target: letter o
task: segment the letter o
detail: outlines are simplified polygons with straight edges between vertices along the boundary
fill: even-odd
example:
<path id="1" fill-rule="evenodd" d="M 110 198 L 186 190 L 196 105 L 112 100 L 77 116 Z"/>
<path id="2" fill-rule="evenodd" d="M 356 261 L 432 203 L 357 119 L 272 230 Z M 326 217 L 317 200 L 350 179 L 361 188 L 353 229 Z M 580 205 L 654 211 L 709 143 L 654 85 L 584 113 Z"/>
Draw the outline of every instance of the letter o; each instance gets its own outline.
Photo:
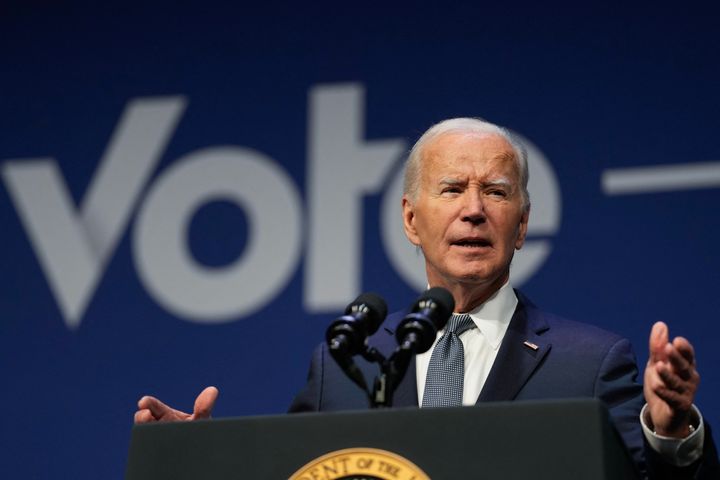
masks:
<path id="1" fill-rule="evenodd" d="M 274 298 L 287 283 L 297 266 L 302 246 L 302 202 L 296 186 L 284 170 L 271 158 L 254 150 L 238 147 L 219 147 L 199 150 L 186 155 L 165 170 L 152 186 L 138 215 L 133 233 L 134 262 L 141 281 L 152 297 L 166 309 L 181 318 L 200 323 L 224 323 L 254 313 Z M 220 267 L 207 267 L 197 262 L 189 249 L 187 234 L 193 215 L 206 203 L 218 200 L 230 201 L 244 209 L 248 219 L 248 241 L 242 254 L 230 264 Z"/>

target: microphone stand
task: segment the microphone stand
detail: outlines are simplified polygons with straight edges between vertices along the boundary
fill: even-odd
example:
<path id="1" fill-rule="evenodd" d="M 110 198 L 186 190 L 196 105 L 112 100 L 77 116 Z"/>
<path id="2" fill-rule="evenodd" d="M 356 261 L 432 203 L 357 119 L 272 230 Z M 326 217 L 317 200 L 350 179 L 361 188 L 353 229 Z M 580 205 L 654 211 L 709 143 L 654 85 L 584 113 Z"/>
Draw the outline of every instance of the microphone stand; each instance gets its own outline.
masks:
<path id="1" fill-rule="evenodd" d="M 341 340 L 332 342 L 328 347 L 331 355 L 351 381 L 363 390 L 368 397 L 370 408 L 375 409 L 392 407 L 395 390 L 407 372 L 412 356 L 417 351 L 417 344 L 414 340 L 415 333 L 410 333 L 409 337 L 413 339 L 404 341 L 388 359 L 381 352 L 374 347 L 366 347 L 361 353 L 362 357 L 369 362 L 377 364 L 381 374 L 374 378 L 372 393 L 369 389 L 363 373 L 352 360 L 352 356 L 348 355 L 344 344 Z"/>
<path id="2" fill-rule="evenodd" d="M 374 409 L 379 408 L 388 408 L 392 407 L 394 394 L 397 387 L 407 372 L 410 362 L 411 357 L 414 352 L 415 348 L 407 348 L 407 343 L 398 348 L 389 359 L 385 358 L 378 350 L 372 347 L 363 352 L 363 357 L 370 362 L 377 363 L 380 369 L 380 375 L 375 378 L 373 385 L 373 391 L 370 397 L 370 407 Z"/>

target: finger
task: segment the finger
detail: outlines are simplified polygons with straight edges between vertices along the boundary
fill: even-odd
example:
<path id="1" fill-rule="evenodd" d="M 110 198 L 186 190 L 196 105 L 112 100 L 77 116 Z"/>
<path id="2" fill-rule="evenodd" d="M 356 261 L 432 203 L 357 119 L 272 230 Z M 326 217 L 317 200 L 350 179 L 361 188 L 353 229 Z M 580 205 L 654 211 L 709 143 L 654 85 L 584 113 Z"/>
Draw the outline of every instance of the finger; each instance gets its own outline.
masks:
<path id="1" fill-rule="evenodd" d="M 669 369 L 659 371 L 660 383 L 653 385 L 654 389 L 658 396 L 665 399 L 672 400 L 671 408 L 679 408 L 684 411 L 689 409 L 694 400 L 694 398 L 699 382 L 699 376 L 695 371 L 690 379 L 686 381 L 680 377 L 671 373 Z"/>
<path id="2" fill-rule="evenodd" d="M 137 411 L 134 416 L 134 423 L 137 424 L 148 423 L 153 422 L 158 420 L 153 417 L 152 413 L 147 409 L 143 409 Z"/>
<path id="3" fill-rule="evenodd" d="M 666 350 L 669 362 L 672 368 L 672 371 L 681 378 L 686 381 L 690 379 L 695 371 L 693 363 L 688 362 L 687 358 L 671 344 L 668 344 Z"/>
<path id="4" fill-rule="evenodd" d="M 672 344 L 679 353 L 685 358 L 687 362 L 694 366 L 695 363 L 695 355 L 694 348 L 688 340 L 683 337 L 677 337 L 673 340 Z"/>
<path id="5" fill-rule="evenodd" d="M 659 362 L 650 377 L 646 378 L 647 386 L 652 392 L 654 394 L 666 402 L 670 401 L 671 402 L 670 406 L 672 407 L 674 403 L 678 401 L 679 397 L 683 393 L 674 387 L 676 382 L 670 378 L 667 372 L 667 367 Z"/>
<path id="6" fill-rule="evenodd" d="M 172 409 L 156 398 L 151 396 L 143 396 L 138 402 L 138 408 L 141 410 L 149 410 L 153 417 L 158 420 L 172 411 Z"/>
<path id="7" fill-rule="evenodd" d="M 680 393 L 684 393 L 688 388 L 686 383 L 681 376 L 675 374 L 669 367 L 665 366 L 657 369 L 658 374 L 665 388 Z"/>
<path id="8" fill-rule="evenodd" d="M 687 359 L 683 354 L 671 345 L 669 345 L 668 352 L 668 356 L 669 366 L 673 373 L 681 378 L 685 381 L 689 381 L 697 374 L 697 370 L 695 370 L 695 364 Z"/>
<path id="9" fill-rule="evenodd" d="M 686 392 L 681 393 L 674 390 L 662 387 L 657 387 L 653 391 L 656 395 L 669 406 L 672 411 L 672 415 L 676 417 L 685 415 L 690 409 L 692 404 L 691 396 Z"/>
<path id="10" fill-rule="evenodd" d="M 664 348 L 668 341 L 668 328 L 666 324 L 662 322 L 656 322 L 653 326 L 651 330 L 649 342 L 649 355 L 652 362 L 664 359 Z"/>
<path id="11" fill-rule="evenodd" d="M 196 399 L 193 411 L 192 419 L 205 419 L 210 418 L 213 408 L 219 394 L 219 392 L 217 388 L 213 386 L 209 386 L 200 393 Z"/>

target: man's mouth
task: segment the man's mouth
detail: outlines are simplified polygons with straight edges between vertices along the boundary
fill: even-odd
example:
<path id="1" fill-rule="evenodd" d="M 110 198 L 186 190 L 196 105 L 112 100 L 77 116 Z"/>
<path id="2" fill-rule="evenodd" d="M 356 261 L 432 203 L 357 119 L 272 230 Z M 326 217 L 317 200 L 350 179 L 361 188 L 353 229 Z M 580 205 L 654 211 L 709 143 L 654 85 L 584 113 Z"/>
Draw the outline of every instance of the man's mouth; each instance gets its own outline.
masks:
<path id="1" fill-rule="evenodd" d="M 471 238 L 465 238 L 454 241 L 452 243 L 453 246 L 457 246 L 469 248 L 473 248 L 490 247 L 491 243 L 486 239 L 482 238 L 477 238 L 473 237 Z"/>

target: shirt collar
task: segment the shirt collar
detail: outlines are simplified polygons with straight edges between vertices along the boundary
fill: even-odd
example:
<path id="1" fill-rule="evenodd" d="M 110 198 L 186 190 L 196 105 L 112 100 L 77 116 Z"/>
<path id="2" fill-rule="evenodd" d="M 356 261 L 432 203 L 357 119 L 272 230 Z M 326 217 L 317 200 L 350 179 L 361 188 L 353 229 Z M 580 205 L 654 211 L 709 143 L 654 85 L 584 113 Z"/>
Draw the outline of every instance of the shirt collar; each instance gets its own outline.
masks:
<path id="1" fill-rule="evenodd" d="M 468 313 L 479 330 L 494 349 L 498 348 L 503 338 L 511 320 L 518 303 L 518 300 L 512 287 L 508 281 L 486 301 Z"/>

